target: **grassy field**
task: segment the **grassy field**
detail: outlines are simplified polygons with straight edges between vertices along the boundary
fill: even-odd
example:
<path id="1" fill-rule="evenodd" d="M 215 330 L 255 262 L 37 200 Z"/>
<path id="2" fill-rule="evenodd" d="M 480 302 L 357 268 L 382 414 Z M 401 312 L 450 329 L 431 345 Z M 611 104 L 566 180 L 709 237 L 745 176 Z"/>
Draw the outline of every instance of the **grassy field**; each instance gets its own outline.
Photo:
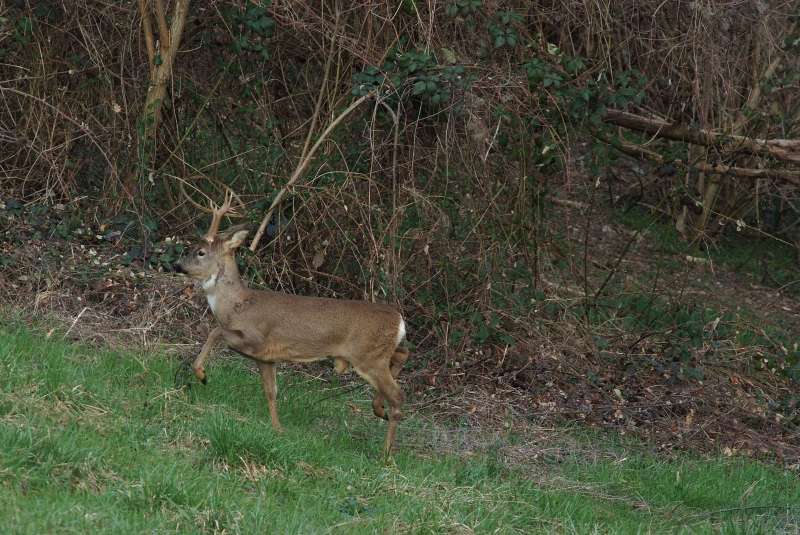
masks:
<path id="1" fill-rule="evenodd" d="M 379 454 L 386 425 L 372 416 L 366 393 L 360 390 L 331 397 L 321 381 L 287 371 L 280 375 L 279 407 L 286 432 L 277 436 L 270 427 L 259 381 L 242 359 L 218 359 L 209 366 L 209 386 L 193 386 L 188 393 L 174 389 L 175 361 L 164 356 L 111 352 L 63 342 L 57 333 L 50 337 L 12 323 L 0 329 L 0 521 L 3 533 L 203 533 L 533 533 L 542 532 L 659 533 L 663 532 L 796 533 L 800 526 L 800 484 L 795 474 L 742 458 L 657 457 L 640 444 L 622 445 L 600 435 L 570 434 L 582 447 L 511 463 L 499 453 L 501 446 L 526 446 L 525 437 L 492 436 L 468 456 L 442 437 L 462 437 L 466 430 L 448 428 L 423 414 L 409 414 L 400 429 L 400 451 L 386 463 Z"/>

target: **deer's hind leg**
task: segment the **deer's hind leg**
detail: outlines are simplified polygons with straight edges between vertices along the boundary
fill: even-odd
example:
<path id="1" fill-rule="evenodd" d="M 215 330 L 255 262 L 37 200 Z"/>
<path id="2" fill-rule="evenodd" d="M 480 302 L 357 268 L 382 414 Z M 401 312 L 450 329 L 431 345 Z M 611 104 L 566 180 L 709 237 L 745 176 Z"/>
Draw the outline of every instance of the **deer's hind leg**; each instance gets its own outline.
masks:
<path id="1" fill-rule="evenodd" d="M 398 424 L 402 417 L 401 409 L 405 399 L 405 395 L 393 377 L 390 365 L 391 359 L 378 360 L 373 367 L 355 367 L 356 371 L 378 391 L 376 398 L 381 400 L 380 411 L 384 415 L 382 400 L 387 400 L 389 406 L 388 427 L 384 447 L 384 454 L 389 455 L 393 445 Z M 378 413 L 374 399 L 372 408 Z"/>
<path id="2" fill-rule="evenodd" d="M 391 374 L 394 379 L 398 377 L 403 365 L 408 358 L 409 354 L 408 349 L 401 347 L 397 347 L 394 351 L 390 360 L 390 368 Z M 378 389 L 372 401 L 372 405 L 374 414 L 381 419 L 388 420 L 387 416 L 384 409 L 384 397 Z"/>
<path id="3" fill-rule="evenodd" d="M 395 350 L 392 356 L 390 366 L 392 375 L 395 379 L 398 377 L 401 370 L 404 364 L 408 358 L 410 353 L 407 348 L 398 346 Z"/>

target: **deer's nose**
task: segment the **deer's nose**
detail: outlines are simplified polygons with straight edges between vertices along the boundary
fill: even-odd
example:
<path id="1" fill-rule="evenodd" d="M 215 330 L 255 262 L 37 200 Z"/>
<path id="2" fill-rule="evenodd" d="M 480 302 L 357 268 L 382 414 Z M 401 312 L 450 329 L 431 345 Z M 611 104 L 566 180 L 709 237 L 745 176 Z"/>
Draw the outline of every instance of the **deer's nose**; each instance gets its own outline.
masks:
<path id="1" fill-rule="evenodd" d="M 186 270 L 184 268 L 180 262 L 175 262 L 171 266 L 174 272 L 182 274 L 187 274 Z"/>

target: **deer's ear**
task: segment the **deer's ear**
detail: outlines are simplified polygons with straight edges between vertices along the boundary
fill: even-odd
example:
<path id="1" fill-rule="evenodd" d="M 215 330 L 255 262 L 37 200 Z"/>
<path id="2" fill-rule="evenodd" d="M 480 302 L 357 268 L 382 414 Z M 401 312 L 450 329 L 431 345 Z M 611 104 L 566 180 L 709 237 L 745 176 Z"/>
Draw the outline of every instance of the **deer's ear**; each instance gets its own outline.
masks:
<path id="1" fill-rule="evenodd" d="M 238 248 L 244 241 L 246 237 L 249 232 L 248 230 L 240 230 L 235 232 L 231 236 L 227 237 L 224 243 L 225 250 L 232 250 Z"/>

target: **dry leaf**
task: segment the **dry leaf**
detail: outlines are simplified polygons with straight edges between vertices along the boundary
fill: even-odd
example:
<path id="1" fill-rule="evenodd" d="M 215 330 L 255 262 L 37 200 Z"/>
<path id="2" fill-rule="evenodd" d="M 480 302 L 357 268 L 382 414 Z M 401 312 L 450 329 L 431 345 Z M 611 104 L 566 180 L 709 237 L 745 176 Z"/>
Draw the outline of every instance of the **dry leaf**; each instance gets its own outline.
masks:
<path id="1" fill-rule="evenodd" d="M 319 269 L 322 265 L 323 264 L 325 259 L 324 252 L 323 250 L 318 250 L 315 254 L 312 260 L 312 265 L 314 269 Z"/>

